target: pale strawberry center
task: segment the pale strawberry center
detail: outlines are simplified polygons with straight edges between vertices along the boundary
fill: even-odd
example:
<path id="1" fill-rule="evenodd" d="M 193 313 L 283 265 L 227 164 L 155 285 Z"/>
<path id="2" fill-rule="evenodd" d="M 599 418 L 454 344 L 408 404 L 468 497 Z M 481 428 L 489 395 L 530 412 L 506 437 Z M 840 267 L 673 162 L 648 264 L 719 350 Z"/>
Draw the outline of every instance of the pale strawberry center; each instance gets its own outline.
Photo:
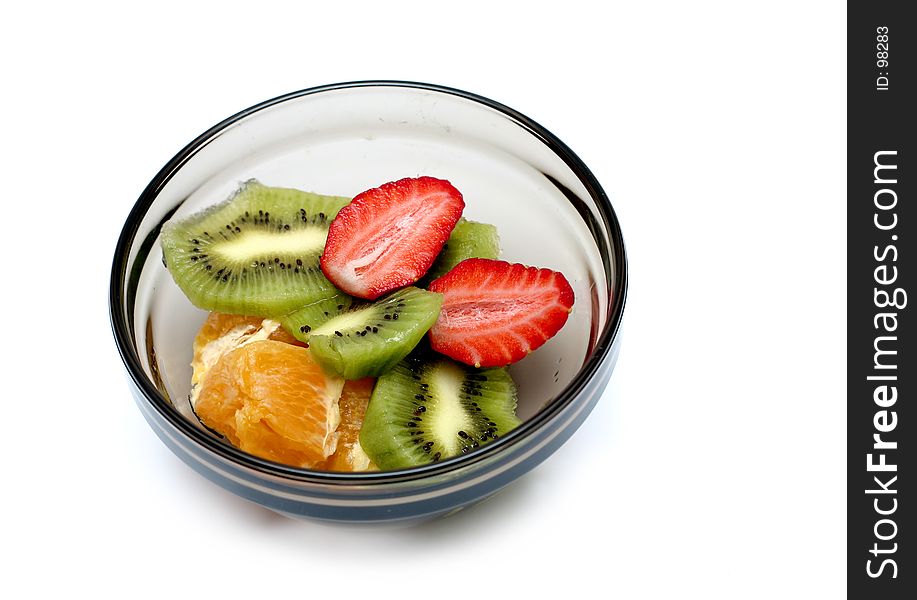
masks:
<path id="1" fill-rule="evenodd" d="M 444 320 L 448 322 L 449 327 L 462 328 L 479 328 L 483 326 L 491 328 L 499 328 L 516 322 L 528 320 L 532 316 L 542 312 L 544 305 L 536 299 L 528 298 L 507 298 L 505 299 L 471 300 L 454 303 L 450 302 L 448 306 L 443 306 Z"/>

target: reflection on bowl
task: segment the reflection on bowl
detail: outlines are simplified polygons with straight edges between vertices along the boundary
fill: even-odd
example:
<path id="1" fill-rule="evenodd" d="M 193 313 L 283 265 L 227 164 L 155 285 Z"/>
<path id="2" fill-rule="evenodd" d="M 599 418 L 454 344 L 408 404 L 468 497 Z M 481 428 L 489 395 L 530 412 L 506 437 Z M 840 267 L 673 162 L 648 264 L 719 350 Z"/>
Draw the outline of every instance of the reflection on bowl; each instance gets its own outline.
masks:
<path id="1" fill-rule="evenodd" d="M 347 521 L 382 521 L 436 516 L 487 497 L 544 460 L 578 428 L 601 396 L 616 361 L 627 280 L 624 244 L 614 211 L 595 177 L 570 149 L 541 126 L 508 107 L 467 92 L 428 84 L 373 81 L 338 84 L 304 90 L 270 100 L 236 114 L 195 139 L 164 167 L 143 192 L 129 216 L 117 244 L 111 278 L 110 307 L 113 330 L 135 400 L 149 424 L 166 445 L 195 470 L 238 495 L 290 516 Z M 273 463 L 238 450 L 205 430 L 191 413 L 188 401 L 192 339 L 207 314 L 193 307 L 177 287 L 162 264 L 158 236 L 161 224 L 174 215 L 184 216 L 226 198 L 242 181 L 255 177 L 266 184 L 348 196 L 391 180 L 422 174 L 449 180 L 464 194 L 467 218 L 496 225 L 500 235 L 502 259 L 562 271 L 573 287 L 577 301 L 564 329 L 544 346 L 509 369 L 519 388 L 518 414 L 524 423 L 502 438 L 458 458 L 408 470 L 364 473 L 316 472 Z"/>

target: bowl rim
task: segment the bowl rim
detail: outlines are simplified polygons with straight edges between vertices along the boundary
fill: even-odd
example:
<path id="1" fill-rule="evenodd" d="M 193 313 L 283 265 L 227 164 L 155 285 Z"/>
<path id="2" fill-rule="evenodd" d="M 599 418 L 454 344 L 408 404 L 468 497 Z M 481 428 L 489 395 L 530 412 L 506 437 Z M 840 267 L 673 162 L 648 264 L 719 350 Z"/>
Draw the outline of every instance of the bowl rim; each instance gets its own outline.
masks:
<path id="1" fill-rule="evenodd" d="M 619 331 L 627 293 L 627 263 L 623 237 L 616 214 L 607 195 L 589 168 L 566 144 L 544 127 L 516 110 L 481 95 L 442 85 L 403 80 L 360 80 L 336 83 L 307 88 L 281 95 L 246 108 L 214 125 L 189 143 L 165 164 L 145 188 L 129 213 L 115 248 L 109 289 L 109 312 L 115 343 L 129 376 L 150 406 L 176 429 L 196 444 L 235 464 L 272 476 L 305 483 L 330 484 L 380 485 L 422 479 L 471 466 L 534 434 L 570 405 L 596 373 L 611 350 Z M 547 146 L 572 170 L 595 202 L 608 233 L 615 272 L 613 279 L 603 248 L 599 248 L 608 279 L 613 282 L 605 327 L 596 340 L 593 352 L 570 382 L 549 404 L 504 436 L 468 454 L 428 465 L 399 470 L 371 472 L 336 472 L 314 471 L 277 463 L 251 455 L 215 437 L 192 424 L 162 395 L 144 371 L 133 343 L 133 321 L 128 319 L 122 300 L 130 251 L 141 222 L 161 190 L 192 156 L 210 140 L 232 125 L 262 110 L 294 99 L 326 92 L 369 87 L 407 88 L 451 95 L 477 103 L 506 115 Z M 150 234 L 150 239 L 159 238 L 157 229 Z"/>

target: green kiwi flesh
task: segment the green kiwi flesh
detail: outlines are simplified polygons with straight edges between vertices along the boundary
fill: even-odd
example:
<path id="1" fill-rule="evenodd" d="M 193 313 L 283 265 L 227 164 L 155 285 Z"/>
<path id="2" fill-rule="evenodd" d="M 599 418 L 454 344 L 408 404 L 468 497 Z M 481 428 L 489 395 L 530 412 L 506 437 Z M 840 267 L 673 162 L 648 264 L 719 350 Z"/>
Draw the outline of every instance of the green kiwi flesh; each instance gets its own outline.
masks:
<path id="1" fill-rule="evenodd" d="M 401 469 L 432 463 L 469 452 L 505 434 L 521 423 L 515 413 L 517 397 L 516 386 L 505 368 L 476 369 L 430 353 L 416 352 L 378 379 L 368 405 L 360 435 L 360 444 L 369 457 L 383 470 Z"/>
<path id="2" fill-rule="evenodd" d="M 460 262 L 469 258 L 483 258 L 494 259 L 498 258 L 500 250 L 497 229 L 493 225 L 466 220 L 462 217 L 456 225 L 440 253 L 423 279 L 425 284 L 447 273 Z"/>
<path id="3" fill-rule="evenodd" d="M 407 286 L 372 303 L 345 303 L 335 298 L 310 305 L 282 318 L 281 322 L 290 333 L 302 341 L 307 342 L 314 358 L 326 369 L 348 380 L 383 374 L 408 355 L 437 320 L 443 299 L 441 294 Z"/>
<path id="4" fill-rule="evenodd" d="M 319 262 L 331 221 L 350 198 L 321 195 L 288 188 L 269 187 L 250 179 L 226 201 L 182 220 L 170 221 L 163 225 L 161 236 L 164 262 L 177 284 L 194 305 L 206 310 L 273 317 L 283 315 L 300 307 L 340 294 L 321 272 Z"/>

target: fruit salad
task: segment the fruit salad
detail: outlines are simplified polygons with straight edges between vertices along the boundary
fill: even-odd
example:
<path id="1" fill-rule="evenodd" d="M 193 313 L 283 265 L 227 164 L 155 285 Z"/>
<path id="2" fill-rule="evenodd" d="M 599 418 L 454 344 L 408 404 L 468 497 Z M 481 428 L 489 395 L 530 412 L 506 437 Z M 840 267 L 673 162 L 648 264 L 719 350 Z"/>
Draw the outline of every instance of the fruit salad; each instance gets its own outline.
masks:
<path id="1" fill-rule="evenodd" d="M 336 471 L 392 470 L 414 467 L 466 454 L 518 427 L 516 386 L 507 368 L 544 344 L 563 327 L 574 304 L 573 292 L 563 273 L 499 260 L 499 237 L 495 226 L 466 219 L 463 195 L 448 181 L 427 176 L 392 181 L 347 199 L 247 181 L 227 200 L 187 218 L 166 222 L 161 235 L 164 262 L 176 283 L 194 305 L 211 312 L 194 340 L 190 405 L 202 424 L 231 444 L 261 458 L 306 469 Z"/>

